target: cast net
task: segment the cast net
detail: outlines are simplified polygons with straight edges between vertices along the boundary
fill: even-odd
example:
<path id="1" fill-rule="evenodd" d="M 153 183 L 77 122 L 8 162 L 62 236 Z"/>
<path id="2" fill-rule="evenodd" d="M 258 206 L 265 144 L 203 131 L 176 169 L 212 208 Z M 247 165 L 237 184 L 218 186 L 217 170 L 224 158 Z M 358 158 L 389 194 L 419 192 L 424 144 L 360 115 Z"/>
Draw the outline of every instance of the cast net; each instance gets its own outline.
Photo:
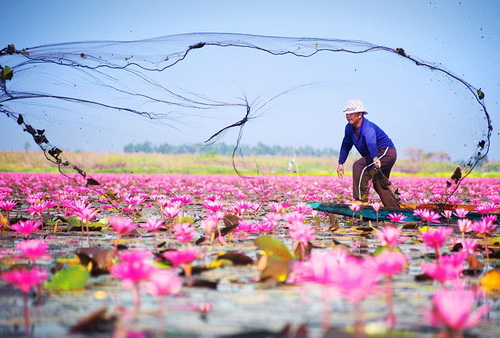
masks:
<path id="1" fill-rule="evenodd" d="M 492 127 L 482 91 L 437 63 L 423 61 L 401 46 L 393 48 L 356 40 L 278 37 L 223 33 L 191 33 L 137 41 L 102 41 L 62 43 L 20 49 L 11 45 L 0 51 L 0 112 L 11 119 L 42 148 L 47 158 L 62 168 L 74 169 L 90 183 L 97 183 L 89 178 L 84 171 L 64 157 L 63 149 L 93 150 L 97 145 L 118 143 L 117 135 L 128 134 L 131 141 L 173 142 L 177 139 L 208 144 L 223 138 L 234 144 L 233 157 L 242 141 L 257 142 L 266 136 L 263 142 L 296 146 L 303 144 L 339 147 L 345 123 L 342 111 L 348 99 L 362 99 L 369 112 L 368 118 L 383 128 L 395 142 L 401 155 L 415 156 L 422 148 L 427 153 L 447 156 L 461 164 L 453 174 L 450 184 L 457 186 L 488 153 Z"/>

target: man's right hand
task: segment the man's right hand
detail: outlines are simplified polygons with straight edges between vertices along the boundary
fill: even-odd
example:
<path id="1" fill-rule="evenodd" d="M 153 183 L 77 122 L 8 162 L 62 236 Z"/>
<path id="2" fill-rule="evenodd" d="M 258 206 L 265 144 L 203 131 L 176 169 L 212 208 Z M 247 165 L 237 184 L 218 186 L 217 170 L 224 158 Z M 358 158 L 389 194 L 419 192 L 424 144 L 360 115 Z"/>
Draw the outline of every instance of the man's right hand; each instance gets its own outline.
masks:
<path id="1" fill-rule="evenodd" d="M 337 174 L 339 178 L 343 178 L 344 174 L 344 168 L 343 164 L 338 164 L 337 170 Z"/>

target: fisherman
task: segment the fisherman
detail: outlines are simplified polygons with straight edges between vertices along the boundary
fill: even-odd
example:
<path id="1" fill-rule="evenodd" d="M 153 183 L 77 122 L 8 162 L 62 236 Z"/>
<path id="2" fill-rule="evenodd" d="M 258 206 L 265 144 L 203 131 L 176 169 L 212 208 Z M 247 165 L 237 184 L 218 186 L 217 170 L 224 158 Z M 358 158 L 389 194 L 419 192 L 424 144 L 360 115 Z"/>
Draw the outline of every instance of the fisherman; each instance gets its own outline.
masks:
<path id="1" fill-rule="evenodd" d="M 344 177 L 344 164 L 352 147 L 356 148 L 362 157 L 353 163 L 353 193 L 354 203 L 359 204 L 365 204 L 369 195 L 369 181 L 372 180 L 374 189 L 379 195 L 384 207 L 399 208 L 400 204 L 394 194 L 389 188 L 390 182 L 388 181 L 392 168 L 397 160 L 397 151 L 392 141 L 384 131 L 365 117 L 367 113 L 361 100 L 349 100 L 347 106 L 342 112 L 346 114 L 346 118 L 348 123 L 345 128 L 345 134 L 341 146 L 337 170 L 338 178 Z"/>

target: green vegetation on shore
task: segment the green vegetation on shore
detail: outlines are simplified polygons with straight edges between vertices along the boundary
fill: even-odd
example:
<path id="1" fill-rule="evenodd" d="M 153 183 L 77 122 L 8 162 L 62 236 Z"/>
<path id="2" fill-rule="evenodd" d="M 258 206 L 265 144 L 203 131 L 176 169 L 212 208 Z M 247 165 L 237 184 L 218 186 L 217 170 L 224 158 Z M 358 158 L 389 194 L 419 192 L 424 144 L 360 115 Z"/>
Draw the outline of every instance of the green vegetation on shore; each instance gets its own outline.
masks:
<path id="1" fill-rule="evenodd" d="M 206 154 L 186 154 L 174 155 L 170 154 L 120 153 L 65 152 L 65 158 L 75 165 L 87 172 L 106 173 L 158 173 L 173 174 L 177 173 L 190 174 L 235 174 L 231 156 L 225 156 L 212 153 Z M 283 156 L 262 156 L 235 157 L 235 165 L 242 174 L 290 174 L 294 172 L 306 175 L 328 175 L 336 173 L 337 157 L 297 156 L 291 171 L 287 171 L 291 158 Z M 58 172 L 57 166 L 47 160 L 42 151 L 2 151 L 0 155 L 0 172 Z M 399 160 L 393 170 L 395 176 L 447 176 L 452 174 L 458 163 L 448 162 Z M 472 176 L 491 177 L 500 177 L 500 162 L 489 162 L 473 171 Z M 347 163 L 345 167 L 350 168 L 351 163 Z M 71 171 L 68 167 L 65 171 Z"/>

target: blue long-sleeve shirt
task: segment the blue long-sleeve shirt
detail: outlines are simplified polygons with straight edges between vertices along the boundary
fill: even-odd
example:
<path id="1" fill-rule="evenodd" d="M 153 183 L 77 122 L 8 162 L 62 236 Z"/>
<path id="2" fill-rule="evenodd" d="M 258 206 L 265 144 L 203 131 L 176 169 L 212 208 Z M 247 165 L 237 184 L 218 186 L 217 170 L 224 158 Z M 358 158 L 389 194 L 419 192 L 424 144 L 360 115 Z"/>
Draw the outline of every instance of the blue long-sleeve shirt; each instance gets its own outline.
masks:
<path id="1" fill-rule="evenodd" d="M 357 149 L 361 156 L 365 156 L 369 155 L 373 158 L 378 156 L 378 148 L 385 147 L 395 148 L 393 142 L 383 130 L 375 124 L 363 117 L 362 123 L 359 130 L 359 136 L 356 138 L 355 129 L 352 125 L 347 124 L 345 130 L 345 135 L 342 142 L 339 158 L 339 164 L 343 164 L 346 160 L 349 153 L 353 146 Z"/>

